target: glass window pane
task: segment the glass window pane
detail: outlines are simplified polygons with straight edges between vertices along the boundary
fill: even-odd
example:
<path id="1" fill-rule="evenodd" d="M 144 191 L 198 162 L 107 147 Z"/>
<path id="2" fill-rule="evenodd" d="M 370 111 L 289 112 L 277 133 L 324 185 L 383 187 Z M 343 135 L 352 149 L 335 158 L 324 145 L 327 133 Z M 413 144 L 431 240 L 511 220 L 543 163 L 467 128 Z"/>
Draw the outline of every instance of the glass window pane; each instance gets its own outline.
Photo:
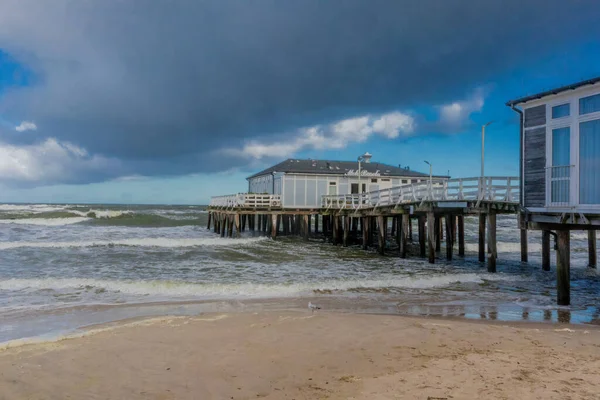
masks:
<path id="1" fill-rule="evenodd" d="M 579 173 L 580 181 L 580 204 L 600 204 L 600 120 L 593 120 L 586 122 L 580 123 L 579 137 L 580 169 Z"/>
<path id="2" fill-rule="evenodd" d="M 600 94 L 593 95 L 579 99 L 579 114 L 582 115 L 594 112 L 600 111 Z"/>
<path id="3" fill-rule="evenodd" d="M 552 130 L 552 168 L 550 177 L 551 183 L 551 202 L 557 205 L 561 204 L 568 205 L 570 196 L 570 174 L 571 170 L 570 163 L 570 128 L 566 127 Z"/>
<path id="4" fill-rule="evenodd" d="M 570 104 L 568 103 L 552 107 L 552 117 L 553 119 L 565 117 L 570 115 Z"/>
<path id="5" fill-rule="evenodd" d="M 566 166 L 570 165 L 570 130 L 569 126 L 564 128 L 554 129 L 552 131 L 552 166 Z"/>

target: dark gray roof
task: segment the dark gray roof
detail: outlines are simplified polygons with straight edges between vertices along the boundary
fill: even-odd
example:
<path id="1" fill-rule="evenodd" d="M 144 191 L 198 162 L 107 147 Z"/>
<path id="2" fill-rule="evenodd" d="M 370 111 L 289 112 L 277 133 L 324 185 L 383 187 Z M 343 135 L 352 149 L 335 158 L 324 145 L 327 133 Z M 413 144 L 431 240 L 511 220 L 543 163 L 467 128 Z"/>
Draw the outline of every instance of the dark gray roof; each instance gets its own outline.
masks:
<path id="1" fill-rule="evenodd" d="M 600 77 L 596 77 L 591 79 L 585 80 L 577 83 L 564 86 L 555 89 L 549 90 L 532 95 L 508 101 L 506 104 L 508 107 L 512 106 L 530 101 L 540 99 L 544 97 L 561 93 L 569 90 L 573 90 L 583 86 L 592 85 L 600 82 Z"/>
<path id="2" fill-rule="evenodd" d="M 358 161 L 352 161 L 314 160 L 312 159 L 288 159 L 282 162 L 246 178 L 249 179 L 274 172 L 320 174 L 343 175 L 350 170 L 358 170 Z M 374 173 L 378 170 L 381 176 L 396 176 L 419 177 L 428 177 L 428 174 L 423 173 L 397 166 L 374 162 L 368 163 L 363 162 L 361 165 L 361 170 Z"/>

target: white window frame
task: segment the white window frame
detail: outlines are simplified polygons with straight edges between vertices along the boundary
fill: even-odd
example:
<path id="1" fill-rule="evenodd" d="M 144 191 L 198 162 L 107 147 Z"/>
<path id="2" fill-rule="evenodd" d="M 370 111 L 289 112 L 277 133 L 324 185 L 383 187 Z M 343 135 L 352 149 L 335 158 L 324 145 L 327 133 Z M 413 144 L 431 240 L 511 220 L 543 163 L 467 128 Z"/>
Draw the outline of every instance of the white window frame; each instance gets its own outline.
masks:
<path id="1" fill-rule="evenodd" d="M 552 131 L 559 128 L 570 127 L 570 164 L 573 168 L 570 183 L 570 208 L 584 209 L 589 210 L 600 210 L 600 205 L 596 204 L 580 204 L 579 199 L 579 183 L 580 179 L 579 174 L 580 163 L 579 156 L 579 123 L 600 119 L 600 111 L 590 113 L 583 115 L 579 115 L 579 100 L 596 94 L 600 94 L 600 87 L 595 86 L 557 95 L 550 100 L 545 100 L 546 110 L 546 170 L 552 166 Z M 570 116 L 552 119 L 552 107 L 570 103 Z M 551 204 L 551 184 L 547 180 L 546 185 L 546 199 L 545 203 L 547 208 L 551 208 L 556 207 Z M 531 104 L 528 108 L 540 105 L 538 104 Z M 545 178 L 548 176 L 545 172 Z"/>

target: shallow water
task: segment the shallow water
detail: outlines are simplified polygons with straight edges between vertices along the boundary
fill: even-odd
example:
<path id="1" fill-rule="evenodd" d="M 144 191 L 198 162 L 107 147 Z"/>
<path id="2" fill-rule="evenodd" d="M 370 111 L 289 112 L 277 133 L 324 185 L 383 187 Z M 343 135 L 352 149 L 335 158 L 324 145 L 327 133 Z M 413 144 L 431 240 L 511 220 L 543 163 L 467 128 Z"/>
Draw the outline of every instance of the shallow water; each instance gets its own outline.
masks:
<path id="1" fill-rule="evenodd" d="M 477 219 L 465 218 L 466 257 L 447 262 L 441 257 L 434 266 L 412 254 L 407 260 L 392 256 L 382 257 L 355 247 L 341 248 L 316 240 L 306 243 L 290 237 L 275 241 L 262 237 L 222 238 L 205 229 L 207 215 L 200 206 L 118 206 L 0 205 L 0 342 L 26 337 L 52 334 L 86 325 L 139 316 L 161 315 L 166 313 L 191 314 L 220 307 L 242 310 L 248 307 L 301 307 L 308 298 L 339 310 L 511 320 L 552 321 L 579 323 L 597 323 L 599 318 L 597 305 L 600 298 L 600 274 L 587 268 L 587 236 L 584 232 L 572 234 L 572 307 L 556 307 L 555 272 L 541 272 L 540 235 L 530 231 L 529 264 L 520 263 L 519 235 L 515 216 L 498 216 L 498 273 L 490 274 L 477 260 Z"/>

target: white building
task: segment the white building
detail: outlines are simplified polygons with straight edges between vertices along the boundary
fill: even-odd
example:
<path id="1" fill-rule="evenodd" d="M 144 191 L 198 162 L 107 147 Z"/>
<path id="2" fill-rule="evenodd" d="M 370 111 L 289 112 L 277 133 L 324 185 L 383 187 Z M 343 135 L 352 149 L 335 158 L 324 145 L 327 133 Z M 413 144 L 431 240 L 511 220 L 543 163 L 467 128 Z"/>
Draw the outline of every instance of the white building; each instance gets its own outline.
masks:
<path id="1" fill-rule="evenodd" d="M 429 174 L 413 171 L 408 168 L 373 162 L 367 156 L 360 166 L 358 161 L 341 161 L 302 159 L 289 159 L 255 174 L 247 178 L 249 193 L 262 194 L 274 194 L 281 195 L 282 206 L 286 208 L 314 208 L 321 206 L 321 199 L 323 195 L 338 195 L 359 193 L 359 184 L 362 192 L 373 191 L 429 180 Z M 445 176 L 433 176 L 434 183 L 449 178 Z"/>
<path id="2" fill-rule="evenodd" d="M 523 197 L 520 204 L 529 212 L 562 213 L 566 211 L 580 213 L 600 214 L 600 77 L 510 101 L 506 104 L 522 114 L 521 137 L 521 181 Z"/>

